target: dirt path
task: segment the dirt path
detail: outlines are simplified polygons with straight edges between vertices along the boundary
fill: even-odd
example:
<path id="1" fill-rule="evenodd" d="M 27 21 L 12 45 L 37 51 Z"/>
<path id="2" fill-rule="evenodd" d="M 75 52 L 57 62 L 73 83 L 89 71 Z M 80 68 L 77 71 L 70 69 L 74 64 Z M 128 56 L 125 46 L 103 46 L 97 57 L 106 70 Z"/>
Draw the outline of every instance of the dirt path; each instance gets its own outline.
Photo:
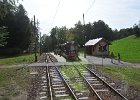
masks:
<path id="1" fill-rule="evenodd" d="M 27 67 L 29 65 L 27 64 L 20 64 L 16 65 L 0 65 L 0 68 L 7 68 L 20 67 Z"/>

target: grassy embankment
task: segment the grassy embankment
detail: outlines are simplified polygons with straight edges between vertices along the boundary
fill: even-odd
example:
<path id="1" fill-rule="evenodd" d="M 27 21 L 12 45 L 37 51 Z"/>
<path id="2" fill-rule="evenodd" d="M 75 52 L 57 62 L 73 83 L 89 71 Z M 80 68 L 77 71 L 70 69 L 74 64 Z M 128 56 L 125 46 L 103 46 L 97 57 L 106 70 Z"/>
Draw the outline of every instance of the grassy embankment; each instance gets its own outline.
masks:
<path id="1" fill-rule="evenodd" d="M 133 86 L 137 88 L 140 88 L 140 68 L 136 68 L 126 67 L 100 67 L 101 70 L 106 73 L 110 75 L 115 78 L 119 79 L 126 80 L 130 86 Z"/>
<path id="2" fill-rule="evenodd" d="M 0 58 L 0 65 L 5 65 L 18 64 L 24 64 L 34 62 L 34 55 L 33 54 L 31 55 L 24 55 L 12 57 L 6 58 Z"/>
<path id="3" fill-rule="evenodd" d="M 29 63 L 34 62 L 34 55 L 21 55 L 23 56 L 18 56 L 6 58 L 0 58 L 0 100 L 11 100 L 11 98 L 19 96 L 19 95 L 23 95 L 22 91 L 23 92 L 26 92 L 27 87 L 28 83 L 29 69 L 30 68 L 24 67 L 19 67 L 21 68 L 14 66 L 16 67 L 10 67 L 17 64 L 25 64 Z"/>
<path id="4" fill-rule="evenodd" d="M 134 36 L 131 36 L 118 40 L 112 42 L 112 45 L 110 45 L 110 50 L 112 53 L 113 51 L 116 57 L 118 52 L 119 53 L 120 53 L 122 61 L 126 61 L 134 63 L 140 63 L 140 38 L 138 38 L 133 35 Z M 140 68 L 136 68 L 124 67 L 102 67 L 101 70 L 106 73 L 112 76 L 113 77 L 120 79 L 126 80 L 130 86 L 132 86 L 140 88 Z"/>
<path id="5" fill-rule="evenodd" d="M 112 42 L 112 45 L 110 45 L 110 52 L 114 52 L 115 56 L 117 56 L 117 53 L 120 53 L 121 57 L 122 60 L 134 63 L 140 63 L 140 38 L 138 38 L 133 35 L 134 36 L 131 36 L 118 40 Z"/>
<path id="6" fill-rule="evenodd" d="M 11 98 L 21 95 L 23 95 L 23 90 L 25 93 L 28 85 L 28 83 L 29 69 L 27 68 L 23 68 L 25 67 L 19 68 L 16 67 L 12 68 L 1 68 L 0 71 L 0 92 L 1 90 L 0 95 L 0 100 L 11 100 Z"/>

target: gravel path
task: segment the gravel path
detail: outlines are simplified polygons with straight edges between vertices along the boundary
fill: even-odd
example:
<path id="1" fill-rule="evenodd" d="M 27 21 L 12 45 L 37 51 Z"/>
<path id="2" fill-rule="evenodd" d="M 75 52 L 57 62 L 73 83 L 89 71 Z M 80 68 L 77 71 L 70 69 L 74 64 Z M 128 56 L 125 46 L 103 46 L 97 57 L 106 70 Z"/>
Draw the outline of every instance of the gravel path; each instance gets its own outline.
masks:
<path id="1" fill-rule="evenodd" d="M 118 66 L 131 67 L 140 68 L 140 64 L 134 64 L 122 61 L 121 60 L 119 64 L 118 60 L 113 60 L 113 63 L 112 63 L 110 58 L 103 58 L 103 59 L 100 57 L 90 56 L 86 56 L 86 58 L 84 58 L 84 55 L 80 54 L 79 57 L 81 59 L 81 63 L 88 64 L 102 65 L 103 62 L 103 66 Z M 54 55 L 55 56 L 54 57 L 59 61 L 54 64 L 59 65 L 68 65 L 77 64 L 80 62 L 66 62 L 66 59 L 64 57 L 57 55 L 56 55 L 53 54 L 55 53 L 50 53 L 53 55 Z M 44 63 L 33 63 L 28 66 L 47 66 L 45 65 L 53 66 L 53 64 L 51 63 L 47 63 L 47 65 L 44 61 Z"/>
<path id="2" fill-rule="evenodd" d="M 82 61 L 89 64 L 102 65 L 103 63 L 103 66 L 120 66 L 131 67 L 140 68 L 140 64 L 133 64 L 128 62 L 120 61 L 120 62 L 119 64 L 118 60 L 113 60 L 113 63 L 112 63 L 110 58 L 103 58 L 102 60 L 102 57 L 88 56 L 90 55 L 86 56 L 86 58 L 83 57 L 85 56 L 81 54 L 79 57 Z"/>
<path id="3" fill-rule="evenodd" d="M 124 61 L 120 61 L 120 62 L 119 64 L 118 60 L 113 60 L 113 61 L 112 63 L 110 58 L 106 58 L 91 56 L 87 56 L 86 59 L 90 62 L 88 63 L 99 65 L 103 65 L 101 64 L 105 65 L 116 66 L 135 66 L 131 63 L 125 62 Z"/>

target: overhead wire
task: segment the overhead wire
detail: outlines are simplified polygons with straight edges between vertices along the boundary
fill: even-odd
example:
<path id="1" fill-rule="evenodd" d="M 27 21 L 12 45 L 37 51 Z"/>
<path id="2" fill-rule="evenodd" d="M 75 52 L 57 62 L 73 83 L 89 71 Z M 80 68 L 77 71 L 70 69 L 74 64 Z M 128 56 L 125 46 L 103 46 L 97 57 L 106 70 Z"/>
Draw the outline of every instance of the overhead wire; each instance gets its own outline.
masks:
<path id="1" fill-rule="evenodd" d="M 87 14 L 94 4 L 96 0 L 93 0 L 92 4 L 91 4 L 85 13 L 85 16 Z"/>
<path id="2" fill-rule="evenodd" d="M 54 23 L 54 21 L 55 19 L 59 8 L 60 4 L 61 1 L 59 0 L 59 2 L 57 6 L 57 8 L 54 15 L 52 22 L 52 27 Z"/>

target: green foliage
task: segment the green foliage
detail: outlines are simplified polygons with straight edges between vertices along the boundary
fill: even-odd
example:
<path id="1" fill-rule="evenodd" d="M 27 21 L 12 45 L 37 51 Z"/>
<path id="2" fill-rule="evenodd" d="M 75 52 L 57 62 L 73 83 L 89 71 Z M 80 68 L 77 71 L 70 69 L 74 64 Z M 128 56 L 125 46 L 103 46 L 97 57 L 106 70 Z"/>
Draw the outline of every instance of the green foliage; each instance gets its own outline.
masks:
<path id="1" fill-rule="evenodd" d="M 16 9 L 15 0 L 0 0 L 0 19 L 3 19 L 8 13 L 12 11 L 13 13 Z"/>
<path id="2" fill-rule="evenodd" d="M 105 23 L 104 21 L 100 20 L 96 22 L 94 22 L 92 28 L 93 26 L 93 31 L 91 36 L 95 38 L 99 38 L 102 37 L 108 40 L 112 40 L 112 37 L 113 33 L 111 28 L 106 24 Z M 92 39 L 91 37 L 90 39 Z"/>
<path id="3" fill-rule="evenodd" d="M 3 26 L 7 27 L 6 31 L 5 29 L 3 33 L 3 34 L 0 35 L 0 39 L 2 36 L 2 39 L 0 41 L 0 45 L 2 40 L 2 45 L 6 45 L 4 46 L 6 47 L 1 47 L 2 49 L 0 50 L 5 50 L 10 48 L 12 49 L 13 47 L 13 51 L 8 51 L 7 53 L 4 51 L 0 51 L 0 52 L 4 52 L 3 54 L 9 55 L 9 53 L 12 53 L 13 55 L 19 53 L 23 53 L 23 51 L 27 50 L 30 44 L 30 48 L 31 46 L 31 42 L 35 42 L 31 40 L 33 39 L 32 36 L 32 31 L 34 27 L 32 27 L 32 24 L 29 19 L 27 15 L 27 13 L 23 6 L 20 4 L 16 9 L 14 12 L 11 7 L 10 9 L 9 7 L 9 11 L 1 20 L 0 18 L 1 24 L 0 22 L 0 27 Z M 8 38 L 6 37 L 7 35 L 8 33 Z M 16 52 L 19 50 L 20 50 L 20 52 Z M 7 34 L 5 33 L 8 32 Z M 12 3 L 11 5 L 13 5 Z M 16 49 L 18 50 L 15 50 Z"/>
<path id="4" fill-rule="evenodd" d="M 66 40 L 69 42 L 74 41 L 74 34 L 71 32 L 67 32 L 66 35 Z"/>
<path id="5" fill-rule="evenodd" d="M 61 44 L 67 42 L 66 40 L 66 36 L 67 28 L 66 27 L 62 27 L 58 29 L 57 27 L 56 33 L 57 37 L 56 35 L 57 43 Z"/>
<path id="6" fill-rule="evenodd" d="M 57 40 L 56 37 L 57 33 L 55 32 L 57 32 L 57 28 L 53 28 L 51 31 L 51 35 L 50 36 L 51 40 L 50 44 L 51 42 L 51 48 L 49 49 L 54 50 L 57 44 Z M 47 38 L 47 37 L 46 36 L 46 38 Z M 49 43 L 48 44 L 49 46 Z"/>
<path id="7" fill-rule="evenodd" d="M 109 74 L 109 75 L 113 75 L 112 76 L 117 78 L 126 80 L 129 84 L 133 86 L 138 87 L 140 88 L 140 68 L 136 68 L 126 67 L 101 67 L 100 69 L 105 72 Z"/>
<path id="8" fill-rule="evenodd" d="M 110 45 L 110 52 L 114 52 L 114 53 L 117 57 L 117 53 L 120 53 L 121 57 L 122 60 L 126 61 L 135 62 L 139 63 L 140 61 L 140 38 L 136 38 L 133 34 L 133 36 L 130 36 L 126 38 L 118 40 L 112 42 L 112 45 Z"/>
<path id="9" fill-rule="evenodd" d="M 43 52 L 48 52 L 52 50 L 52 38 L 46 35 L 44 35 L 41 37 L 42 49 Z"/>
<path id="10" fill-rule="evenodd" d="M 61 28 L 56 27 L 52 29 L 50 33 L 51 33 L 50 38 L 51 36 L 52 41 L 51 39 L 52 43 L 52 50 L 54 50 L 56 46 L 56 45 L 64 43 L 70 41 L 68 42 L 73 41 L 74 41 L 78 43 L 81 46 L 79 47 L 83 47 L 83 46 L 85 43 L 86 42 L 90 39 L 92 39 L 102 37 L 109 40 L 112 40 L 113 32 L 110 27 L 101 20 L 99 20 L 99 21 L 91 23 L 85 24 L 87 25 L 82 25 L 82 24 L 79 20 L 78 23 L 76 23 L 74 28 L 67 29 L 66 27 L 59 27 Z"/>
<path id="11" fill-rule="evenodd" d="M 0 27 L 0 47 L 2 47 L 6 45 L 7 43 L 6 39 L 8 38 L 8 33 L 6 28 L 4 27 Z"/>
<path id="12" fill-rule="evenodd" d="M 80 21 L 79 20 L 77 24 L 76 22 L 74 29 L 73 27 L 72 33 L 73 33 L 75 37 L 74 36 L 74 41 L 76 41 L 80 46 L 84 46 L 82 45 L 86 42 L 85 38 L 85 34 L 84 27 Z"/>
<path id="13" fill-rule="evenodd" d="M 134 34 L 138 37 L 140 37 L 140 22 L 139 25 L 135 25 L 133 29 Z"/>
<path id="14" fill-rule="evenodd" d="M 0 61 L 0 65 L 4 65 L 15 64 L 24 64 L 34 62 L 34 55 L 21 55 L 23 56 L 19 56 L 7 58 L 1 58 Z"/>
<path id="15" fill-rule="evenodd" d="M 16 41 L 16 47 L 18 47 L 22 49 L 22 50 L 26 50 L 28 48 L 31 36 L 31 31 L 30 22 L 28 16 L 26 15 L 27 13 L 22 5 L 19 5 L 18 10 L 16 13 L 15 18 L 16 18 L 15 23 L 15 28 L 18 30 L 14 31 L 13 31 L 15 35 L 11 35 L 11 38 L 15 40 L 13 41 Z M 9 41 L 10 43 L 12 42 L 10 41 Z M 15 44 L 10 44 L 13 45 Z"/>

